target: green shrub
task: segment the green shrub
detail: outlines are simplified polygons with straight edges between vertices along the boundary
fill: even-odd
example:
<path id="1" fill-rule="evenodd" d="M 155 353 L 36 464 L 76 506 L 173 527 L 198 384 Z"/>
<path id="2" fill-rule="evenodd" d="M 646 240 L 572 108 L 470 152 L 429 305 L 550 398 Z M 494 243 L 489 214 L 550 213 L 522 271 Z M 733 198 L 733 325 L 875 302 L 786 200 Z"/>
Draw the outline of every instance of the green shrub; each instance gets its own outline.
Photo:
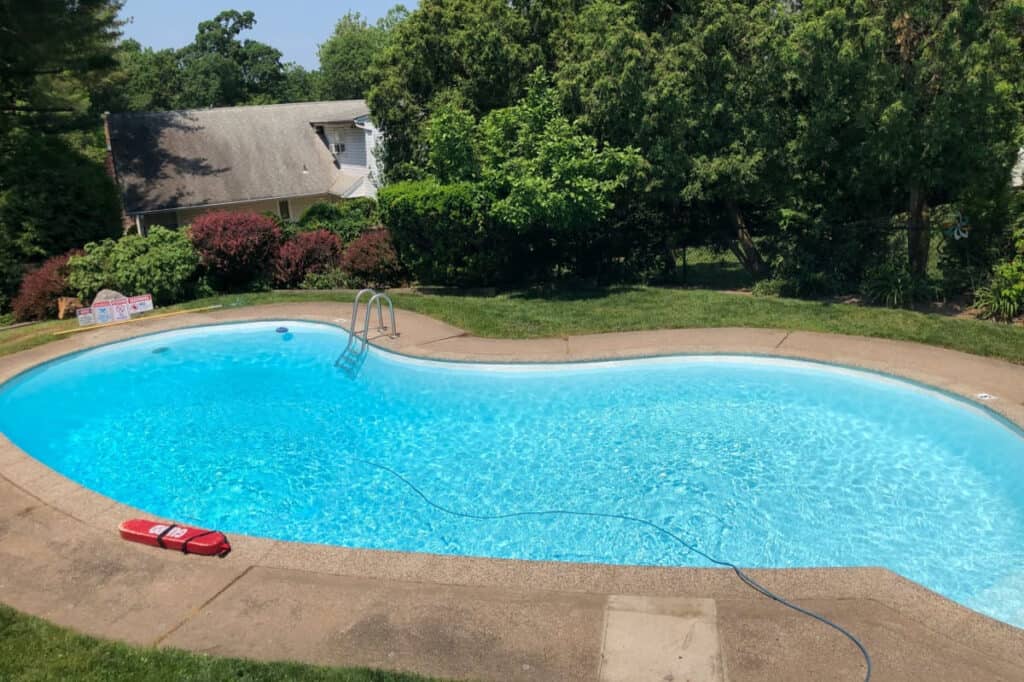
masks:
<path id="1" fill-rule="evenodd" d="M 1020 227 L 1013 234 L 1015 255 L 1009 260 L 994 266 L 992 277 L 988 285 L 977 289 L 975 293 L 975 305 L 979 310 L 983 318 L 992 318 L 1008 322 L 1024 311 L 1024 227 Z"/>
<path id="2" fill-rule="evenodd" d="M 862 284 L 861 294 L 868 303 L 895 308 L 909 307 L 915 304 L 934 301 L 939 294 L 935 286 L 926 278 L 916 277 L 910 273 L 907 264 L 901 261 L 890 260 L 880 265 L 869 269 Z"/>
<path id="3" fill-rule="evenodd" d="M 364 232 L 378 223 L 377 204 L 373 198 L 360 197 L 329 202 L 325 201 L 316 202 L 307 209 L 299 219 L 295 229 L 301 231 L 327 230 L 338 236 L 344 245 L 352 242 Z"/>
<path id="4" fill-rule="evenodd" d="M 112 288 L 126 295 L 151 293 L 156 304 L 165 305 L 186 299 L 194 293 L 200 257 L 184 232 L 155 226 L 147 236 L 128 235 L 116 241 L 111 239 L 86 244 L 84 255 L 74 256 L 69 263 L 69 283 L 83 301 L 89 301 L 102 288 Z"/>
<path id="5" fill-rule="evenodd" d="M 358 288 L 361 284 L 354 277 L 340 268 L 335 268 L 322 272 L 308 272 L 300 285 L 300 289 L 315 290 L 348 289 Z"/>
<path id="6" fill-rule="evenodd" d="M 440 285 L 476 285 L 492 283 L 497 269 L 494 240 L 488 240 L 485 215 L 489 202 L 474 183 L 442 184 L 435 179 L 394 183 L 381 189 L 378 198 L 382 221 L 390 230 L 399 259 L 418 281 Z"/>
<path id="7" fill-rule="evenodd" d="M 871 221 L 842 223 L 834 222 L 821 207 L 809 207 L 804 210 L 784 209 L 778 212 L 778 233 L 765 241 L 766 252 L 772 263 L 772 275 L 782 281 L 780 293 L 786 296 L 815 298 L 853 292 L 864 279 L 871 263 L 878 263 L 881 254 L 889 252 L 886 245 L 887 225 Z M 762 219 L 769 223 L 776 217 L 766 214 Z"/>
<path id="8" fill-rule="evenodd" d="M 781 296 L 788 283 L 785 280 L 777 278 L 760 280 L 756 282 L 752 289 L 752 294 L 756 296 Z"/>

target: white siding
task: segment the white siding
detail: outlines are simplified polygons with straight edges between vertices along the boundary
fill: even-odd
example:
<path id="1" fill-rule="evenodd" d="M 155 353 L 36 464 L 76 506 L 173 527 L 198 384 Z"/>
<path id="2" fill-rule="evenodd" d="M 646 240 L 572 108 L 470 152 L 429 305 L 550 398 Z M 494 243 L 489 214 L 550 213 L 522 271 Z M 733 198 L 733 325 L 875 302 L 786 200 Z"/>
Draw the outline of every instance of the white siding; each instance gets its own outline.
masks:
<path id="1" fill-rule="evenodd" d="M 329 144 L 340 144 L 344 145 L 343 151 L 334 155 L 340 166 L 357 168 L 364 171 L 367 167 L 367 152 L 366 135 L 364 131 L 353 126 L 343 127 L 325 127 L 324 134 Z"/>
<path id="2" fill-rule="evenodd" d="M 365 127 L 367 150 L 368 148 L 368 162 L 369 180 L 372 187 L 370 196 L 375 196 L 377 188 L 381 185 L 379 168 L 376 156 L 376 150 L 382 139 L 381 132 L 368 122 Z"/>

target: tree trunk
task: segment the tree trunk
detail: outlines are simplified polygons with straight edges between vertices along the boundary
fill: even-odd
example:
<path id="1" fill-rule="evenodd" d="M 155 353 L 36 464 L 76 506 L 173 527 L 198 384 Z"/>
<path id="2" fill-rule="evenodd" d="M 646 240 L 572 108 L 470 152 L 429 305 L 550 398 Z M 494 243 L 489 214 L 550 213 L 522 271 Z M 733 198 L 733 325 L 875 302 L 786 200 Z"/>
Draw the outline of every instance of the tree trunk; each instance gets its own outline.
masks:
<path id="1" fill-rule="evenodd" d="M 926 213 L 927 206 L 924 193 L 918 187 L 911 187 L 909 198 L 908 243 L 909 266 L 911 273 L 916 276 L 925 276 L 927 272 L 930 246 L 930 231 Z"/>
<path id="2" fill-rule="evenodd" d="M 676 262 L 674 248 L 674 240 L 671 235 L 666 235 L 663 240 L 662 247 L 664 261 L 663 266 L 663 275 L 668 279 L 674 276 L 676 271 Z"/>
<path id="3" fill-rule="evenodd" d="M 736 239 L 729 245 L 739 261 L 752 277 L 759 279 L 767 275 L 768 268 L 760 254 L 746 225 L 743 215 L 736 203 L 730 200 L 726 202 L 726 208 L 735 231 Z"/>

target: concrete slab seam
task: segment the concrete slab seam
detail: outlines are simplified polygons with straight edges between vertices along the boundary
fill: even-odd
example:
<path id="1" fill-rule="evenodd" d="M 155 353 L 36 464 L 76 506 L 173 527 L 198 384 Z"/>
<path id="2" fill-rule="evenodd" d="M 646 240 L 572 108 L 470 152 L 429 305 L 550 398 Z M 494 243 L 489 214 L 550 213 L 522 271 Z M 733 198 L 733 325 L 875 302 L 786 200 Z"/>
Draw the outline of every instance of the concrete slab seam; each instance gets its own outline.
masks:
<path id="1" fill-rule="evenodd" d="M 150 646 L 157 647 L 172 635 L 187 624 L 202 612 L 208 606 L 252 571 L 254 565 L 250 564 L 239 574 L 232 579 L 224 586 L 199 606 L 192 609 L 184 619 L 154 641 Z"/>

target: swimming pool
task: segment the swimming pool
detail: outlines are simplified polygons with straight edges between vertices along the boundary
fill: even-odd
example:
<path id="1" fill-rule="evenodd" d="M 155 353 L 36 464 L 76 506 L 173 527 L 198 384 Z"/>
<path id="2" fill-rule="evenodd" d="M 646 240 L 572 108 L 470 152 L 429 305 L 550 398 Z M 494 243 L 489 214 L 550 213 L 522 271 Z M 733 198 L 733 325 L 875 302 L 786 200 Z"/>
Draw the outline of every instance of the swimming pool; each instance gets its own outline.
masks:
<path id="1" fill-rule="evenodd" d="M 148 512 L 230 532 L 356 547 L 496 557 L 630 564 L 705 566 L 705 562 L 651 530 L 623 521 L 564 517 L 477 521 L 437 513 L 394 477 L 359 460 L 371 460 L 393 468 L 449 508 L 487 514 L 552 507 L 638 516 L 671 529 L 713 555 L 750 567 L 885 566 L 969 607 L 1024 627 L 1024 439 L 1014 427 L 984 410 L 939 392 L 881 375 L 808 362 L 741 356 L 691 356 L 555 365 L 481 365 L 425 361 L 372 350 L 354 381 L 332 366 L 347 333 L 329 325 L 290 321 L 270 321 L 178 330 L 96 348 L 37 367 L 0 386 L 0 430 L 27 453 L 89 488 Z"/>

